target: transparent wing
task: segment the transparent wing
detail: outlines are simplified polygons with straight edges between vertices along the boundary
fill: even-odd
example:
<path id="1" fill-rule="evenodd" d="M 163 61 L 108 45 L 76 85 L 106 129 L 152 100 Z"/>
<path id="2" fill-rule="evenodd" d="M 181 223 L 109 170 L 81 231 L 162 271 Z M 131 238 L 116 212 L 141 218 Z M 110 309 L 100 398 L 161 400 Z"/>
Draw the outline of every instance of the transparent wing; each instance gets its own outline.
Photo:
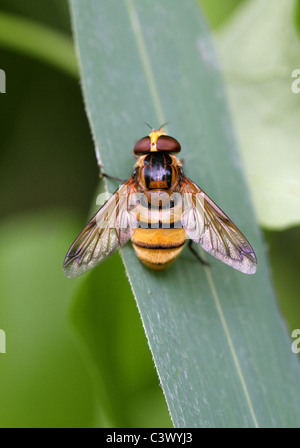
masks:
<path id="1" fill-rule="evenodd" d="M 246 274 L 252 274 L 256 273 L 257 261 L 253 248 L 241 232 L 222 210 L 195 184 L 187 178 L 184 178 L 181 193 L 183 197 L 183 202 L 182 225 L 186 232 L 188 237 L 198 244 L 207 252 L 224 263 Z"/>
<path id="2" fill-rule="evenodd" d="M 63 266 L 65 276 L 69 278 L 74 278 L 88 271 L 105 260 L 115 252 L 122 246 L 129 241 L 136 225 L 135 220 L 134 207 L 128 208 L 128 199 L 130 195 L 136 191 L 132 180 L 130 179 L 119 188 L 93 217 L 87 225 L 74 241 L 65 258 Z"/>

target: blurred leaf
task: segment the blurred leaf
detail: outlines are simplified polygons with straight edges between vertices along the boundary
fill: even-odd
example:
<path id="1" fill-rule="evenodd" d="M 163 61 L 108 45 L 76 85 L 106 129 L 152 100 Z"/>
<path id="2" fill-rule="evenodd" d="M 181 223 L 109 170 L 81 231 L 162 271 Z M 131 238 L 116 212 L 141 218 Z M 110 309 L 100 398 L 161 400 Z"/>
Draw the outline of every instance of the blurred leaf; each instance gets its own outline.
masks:
<path id="1" fill-rule="evenodd" d="M 83 218 L 87 215 L 90 199 L 97 185 L 98 170 L 93 149 L 88 122 L 82 104 L 82 98 L 77 80 L 50 66 L 13 52 L 0 50 L 1 56 L 1 67 L 5 68 L 7 83 L 7 94 L 1 96 L 1 107 L 2 113 L 0 123 L 1 146 L 0 157 L 0 183 L 2 194 L 0 217 L 49 206 L 71 207 L 81 212 Z"/>
<path id="2" fill-rule="evenodd" d="M 226 2 L 223 0 L 214 0 L 213 2 L 210 0 L 198 0 L 198 2 L 206 16 L 210 24 L 214 28 L 219 28 L 230 16 L 235 10 L 236 7 L 247 0 L 226 0 Z"/>
<path id="3" fill-rule="evenodd" d="M 74 229 L 75 224 L 60 212 L 53 210 L 47 212 L 37 213 L 9 220 L 1 224 L 0 239 L 1 252 L 0 269 L 0 328 L 6 332 L 7 354 L 0 354 L 0 380 L 1 388 L 0 427 L 89 427 L 94 425 L 95 411 L 95 404 L 89 377 L 66 325 L 68 319 L 70 301 L 75 289 L 82 281 L 68 282 L 63 276 L 61 267 L 66 241 Z"/>
<path id="4" fill-rule="evenodd" d="M 69 36 L 36 22 L 1 11 L 0 14 L 0 47 L 8 48 L 31 56 L 50 64 L 72 76 L 77 78 L 78 72 L 74 50 L 72 42 Z"/>
<path id="5" fill-rule="evenodd" d="M 222 56 L 232 109 L 236 123 L 248 176 L 259 220 L 262 225 L 271 229 L 281 229 L 300 223 L 300 153 L 298 148 L 300 136 L 300 94 L 293 93 L 291 87 L 294 80 L 291 73 L 296 69 L 300 69 L 299 61 L 300 45 L 295 25 L 295 12 L 296 2 L 292 0 L 279 0 L 272 2 L 265 0 L 255 0 L 243 4 L 218 35 L 219 48 Z"/>
<path id="6" fill-rule="evenodd" d="M 279 296 L 280 302 L 284 315 L 288 321 L 290 330 L 300 328 L 300 311 L 299 290 L 300 286 L 299 277 L 300 245 L 300 227 L 278 232 L 265 232 L 268 240 L 270 251 L 270 259 L 272 267 L 275 286 Z"/>
<path id="7" fill-rule="evenodd" d="M 52 28 L 58 29 L 65 32 L 71 33 L 71 25 L 68 4 L 68 0 L 43 0 L 43 3 L 39 0 L 32 0 L 24 2 L 20 2 L 19 0 L 1 0 L 1 10 L 20 16 L 24 16 L 37 22 L 40 22 Z"/>
<path id="8" fill-rule="evenodd" d="M 156 127 L 167 119 L 173 134 L 182 144 L 185 167 L 188 175 L 205 189 L 239 225 L 255 247 L 260 262 L 256 276 L 246 276 L 210 258 L 211 268 L 203 268 L 187 250 L 166 272 L 154 272 L 147 269 L 137 260 L 129 244 L 122 251 L 129 280 L 137 301 L 143 323 L 174 425 L 180 427 L 216 427 L 299 426 L 299 365 L 290 348 L 290 340 L 278 310 L 270 280 L 263 241 L 254 218 L 225 102 L 222 82 L 208 32 L 194 1 L 136 2 L 132 0 L 103 2 L 71 0 L 73 23 L 81 62 L 83 89 L 98 156 L 104 164 L 106 172 L 123 178 L 131 172 L 132 162 L 130 155 L 134 141 L 145 134 L 144 120 Z M 86 341 L 93 353 L 90 340 L 104 337 L 93 321 L 89 307 L 83 305 L 81 315 L 84 327 L 92 326 Z M 107 399 L 113 407 L 115 401 L 113 392 Z M 108 328 L 105 332 L 105 342 L 112 336 Z M 110 271 L 110 282 L 116 282 L 113 271 Z M 117 377 L 115 385 L 118 391 L 120 381 Z M 104 374 L 99 360 L 100 377 Z M 129 422 L 120 415 L 124 426 Z M 100 309 L 103 299 L 99 290 Z M 100 273 L 103 266 L 95 271 Z"/>
<path id="9" fill-rule="evenodd" d="M 298 0 L 296 0 L 295 18 L 295 21 L 297 29 L 298 35 L 298 39 L 300 36 L 300 1 Z"/>

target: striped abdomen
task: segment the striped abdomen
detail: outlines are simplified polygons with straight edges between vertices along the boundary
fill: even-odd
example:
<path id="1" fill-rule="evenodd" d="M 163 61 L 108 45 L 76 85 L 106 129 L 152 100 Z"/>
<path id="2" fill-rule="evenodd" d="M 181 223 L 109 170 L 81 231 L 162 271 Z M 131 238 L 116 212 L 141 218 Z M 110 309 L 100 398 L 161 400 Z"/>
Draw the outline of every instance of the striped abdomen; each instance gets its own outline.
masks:
<path id="1" fill-rule="evenodd" d="M 138 226 L 131 239 L 136 253 L 140 260 L 153 269 L 158 270 L 165 269 L 179 254 L 183 249 L 186 239 L 186 233 L 182 227 L 181 220 L 182 211 L 181 196 L 175 192 L 181 172 L 181 165 L 177 157 L 170 154 L 155 152 L 149 154 L 139 162 L 139 169 L 138 176 L 140 189 L 142 196 L 138 216 L 137 214 Z"/>

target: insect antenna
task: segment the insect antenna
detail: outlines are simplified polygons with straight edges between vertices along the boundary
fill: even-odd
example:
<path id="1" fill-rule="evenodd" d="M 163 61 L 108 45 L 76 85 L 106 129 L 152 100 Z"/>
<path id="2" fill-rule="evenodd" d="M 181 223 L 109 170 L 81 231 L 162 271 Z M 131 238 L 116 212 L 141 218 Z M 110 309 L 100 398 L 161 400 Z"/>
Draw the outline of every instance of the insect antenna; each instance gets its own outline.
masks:
<path id="1" fill-rule="evenodd" d="M 153 132 L 154 129 L 149 123 L 145 122 L 145 123 Z"/>
<path id="2" fill-rule="evenodd" d="M 163 124 L 159 126 L 159 128 L 160 130 L 164 128 L 165 126 L 169 124 L 169 122 L 164 122 Z"/>

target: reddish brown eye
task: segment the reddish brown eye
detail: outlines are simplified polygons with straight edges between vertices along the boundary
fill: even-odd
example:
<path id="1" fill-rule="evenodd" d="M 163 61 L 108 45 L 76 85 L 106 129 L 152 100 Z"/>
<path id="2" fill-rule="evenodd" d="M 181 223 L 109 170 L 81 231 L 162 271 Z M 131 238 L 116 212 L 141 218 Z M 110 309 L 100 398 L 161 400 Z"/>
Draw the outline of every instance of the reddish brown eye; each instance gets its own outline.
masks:
<path id="1" fill-rule="evenodd" d="M 150 152 L 151 141 L 149 136 L 148 136 L 139 140 L 136 144 L 133 151 L 135 155 L 142 155 Z"/>
<path id="2" fill-rule="evenodd" d="M 181 148 L 181 146 L 179 142 L 174 138 L 169 136 L 165 136 L 163 135 L 158 138 L 156 145 L 157 151 L 163 151 L 176 153 L 180 152 Z"/>

